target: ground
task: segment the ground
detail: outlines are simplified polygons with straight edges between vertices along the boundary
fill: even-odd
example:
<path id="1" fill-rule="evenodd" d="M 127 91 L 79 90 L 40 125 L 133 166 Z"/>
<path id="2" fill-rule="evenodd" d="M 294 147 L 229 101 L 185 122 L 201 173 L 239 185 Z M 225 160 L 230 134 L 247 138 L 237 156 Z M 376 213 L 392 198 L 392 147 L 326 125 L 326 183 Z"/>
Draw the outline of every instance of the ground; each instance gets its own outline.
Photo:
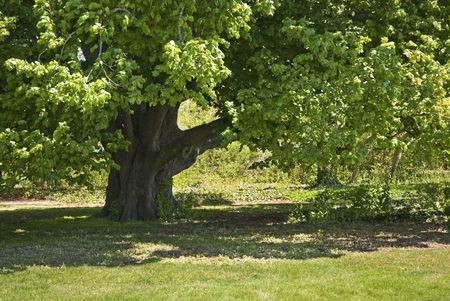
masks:
<path id="1" fill-rule="evenodd" d="M 300 300 L 342 299 L 365 300 L 446 300 L 450 297 L 450 236 L 446 225 L 414 222 L 354 223 L 290 223 L 288 217 L 294 204 L 272 187 L 262 188 L 265 198 L 251 197 L 253 188 L 249 185 L 230 194 L 179 192 L 180 198 L 193 199 L 197 202 L 187 218 L 168 221 L 120 223 L 95 218 L 95 214 L 100 211 L 100 200 L 87 203 L 29 199 L 0 199 L 0 300 L 60 299 L 65 300 L 118 300 L 122 299 L 163 300 L 209 300 L 213 299 Z"/>

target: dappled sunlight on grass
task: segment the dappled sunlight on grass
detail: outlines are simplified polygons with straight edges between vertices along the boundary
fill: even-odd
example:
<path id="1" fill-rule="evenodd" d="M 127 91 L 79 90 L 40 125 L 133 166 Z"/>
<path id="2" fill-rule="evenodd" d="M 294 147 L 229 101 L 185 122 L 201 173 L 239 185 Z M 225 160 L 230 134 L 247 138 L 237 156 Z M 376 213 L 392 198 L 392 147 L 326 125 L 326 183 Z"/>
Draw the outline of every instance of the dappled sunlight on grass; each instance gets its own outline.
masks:
<path id="1" fill-rule="evenodd" d="M 381 248 L 448 248 L 450 244 L 448 232 L 444 225 L 436 224 L 419 224 L 410 222 L 373 224 L 369 223 L 329 224 L 287 223 L 288 215 L 292 207 L 292 203 L 276 203 L 276 204 L 201 206 L 194 208 L 189 219 L 160 222 L 134 222 L 123 224 L 93 217 L 101 210 L 95 207 L 31 209 L 23 209 L 12 211 L 0 211 L 1 232 L 0 267 L 4 272 L 13 272 L 35 265 L 58 266 L 64 265 L 69 266 L 89 265 L 96 266 L 116 266 L 133 265 L 168 260 L 183 260 L 190 257 L 196 258 L 263 259 L 306 259 L 322 257 L 336 258 L 351 252 L 361 252 L 374 251 Z"/>
<path id="2" fill-rule="evenodd" d="M 423 224 L 414 222 L 380 223 L 359 222 L 349 223 L 292 223 L 288 217 L 296 204 L 288 200 L 264 200 L 260 203 L 241 201 L 231 202 L 227 195 L 196 195 L 198 201 L 185 219 L 151 222 L 131 222 L 123 224 L 95 217 L 102 207 L 61 207 L 29 208 L 24 204 L 13 210 L 0 210 L 0 299 L 74 299 L 95 299 L 120 300 L 125 298 L 145 300 L 226 299 L 310 299 L 321 296 L 327 299 L 350 299 L 357 295 L 364 299 L 408 299 L 427 295 L 429 300 L 444 300 L 448 290 L 450 247 L 448 230 L 444 224 Z"/>

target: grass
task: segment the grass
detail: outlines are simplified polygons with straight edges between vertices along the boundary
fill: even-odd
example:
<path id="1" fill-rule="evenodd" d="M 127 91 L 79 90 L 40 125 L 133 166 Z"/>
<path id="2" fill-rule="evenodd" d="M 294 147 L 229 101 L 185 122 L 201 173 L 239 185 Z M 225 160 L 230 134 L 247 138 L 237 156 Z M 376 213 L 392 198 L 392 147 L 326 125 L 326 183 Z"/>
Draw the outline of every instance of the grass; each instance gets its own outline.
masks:
<path id="1" fill-rule="evenodd" d="M 288 199 L 290 195 L 301 196 L 298 187 L 243 185 L 236 185 L 233 190 L 224 190 L 220 187 L 211 191 L 201 188 L 196 191 L 180 190 L 178 196 L 197 200 L 189 219 L 145 223 L 137 222 L 123 224 L 96 218 L 95 214 L 99 212 L 98 202 L 84 203 L 71 202 L 69 208 L 62 202 L 36 201 L 20 202 L 0 201 L 0 300 L 119 300 L 123 299 L 152 300 L 361 300 L 447 300 L 450 296 L 450 238 L 447 225 L 415 222 L 379 223 L 356 222 L 345 224 L 330 224 L 288 223 L 288 217 L 295 204 Z"/>
<path id="2" fill-rule="evenodd" d="M 395 250 L 384 250 L 376 253 L 350 255 L 338 259 L 322 258 L 306 261 L 284 260 L 257 261 L 253 260 L 232 260 L 221 258 L 211 260 L 200 258 L 153 262 L 140 265 L 131 265 L 116 267 L 98 267 L 86 265 L 56 268 L 42 267 L 31 267 L 25 271 L 12 275 L 2 275 L 1 300 L 28 300 L 35 299 L 64 300 L 120 300 L 124 299 L 159 300 L 232 300 L 236 299 L 245 300 L 320 300 L 329 299 L 378 300 L 382 299 L 395 300 L 446 300 L 450 292 L 448 286 L 449 277 L 441 265 L 449 256 L 436 250 L 403 251 Z"/>

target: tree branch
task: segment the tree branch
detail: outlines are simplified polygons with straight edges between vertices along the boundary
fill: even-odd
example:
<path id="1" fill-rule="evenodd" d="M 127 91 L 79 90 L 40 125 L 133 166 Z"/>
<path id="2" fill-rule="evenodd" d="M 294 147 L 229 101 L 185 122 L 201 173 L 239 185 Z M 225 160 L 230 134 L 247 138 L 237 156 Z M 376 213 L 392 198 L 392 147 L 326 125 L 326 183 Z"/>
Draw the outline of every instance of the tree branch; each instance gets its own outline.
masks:
<path id="1" fill-rule="evenodd" d="M 155 105 L 157 106 L 148 107 L 146 112 L 144 115 L 145 120 L 142 121 L 145 123 L 144 131 L 142 136 L 142 140 L 143 144 L 147 151 L 159 151 L 160 147 L 159 139 L 163 123 L 170 106 L 168 105 Z"/>
<path id="2" fill-rule="evenodd" d="M 128 112 L 124 112 L 122 116 L 122 123 L 124 136 L 131 142 L 133 142 L 135 137 L 134 134 L 133 127 L 133 123 L 131 117 L 131 116 Z"/>
<path id="3" fill-rule="evenodd" d="M 161 149 L 159 161 L 161 166 L 173 159 L 177 157 L 181 157 L 186 159 L 205 142 L 205 148 L 207 143 L 207 142 L 215 138 L 224 130 L 226 126 L 225 122 L 221 119 L 217 119 L 209 123 L 198 126 L 190 129 L 183 132 L 182 136 L 167 145 Z"/>
<path id="4" fill-rule="evenodd" d="M 201 144 L 192 151 L 187 158 L 176 157 L 164 165 L 163 169 L 158 173 L 158 178 L 163 179 L 170 178 L 176 175 L 186 169 L 190 167 L 195 163 L 198 156 L 202 154 L 207 150 L 220 146 L 220 145 L 223 140 L 222 136 L 218 135 L 218 136 L 208 140 Z"/>
<path id="5" fill-rule="evenodd" d="M 219 135 L 203 143 L 198 147 L 199 149 L 199 155 L 203 154 L 206 151 L 210 149 L 215 148 L 220 146 L 224 139 L 222 136 Z"/>
<path id="6" fill-rule="evenodd" d="M 174 141 L 179 138 L 183 135 L 183 131 L 178 127 L 178 114 L 181 102 L 175 106 L 169 108 L 163 123 L 160 133 L 160 148 L 163 148 Z"/>

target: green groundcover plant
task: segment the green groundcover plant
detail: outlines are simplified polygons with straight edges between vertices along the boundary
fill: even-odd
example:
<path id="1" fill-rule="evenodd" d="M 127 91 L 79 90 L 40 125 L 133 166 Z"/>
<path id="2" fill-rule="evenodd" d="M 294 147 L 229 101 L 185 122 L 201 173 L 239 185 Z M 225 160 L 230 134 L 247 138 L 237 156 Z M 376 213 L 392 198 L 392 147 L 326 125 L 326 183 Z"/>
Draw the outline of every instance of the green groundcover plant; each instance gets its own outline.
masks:
<path id="1" fill-rule="evenodd" d="M 448 185 L 440 184 L 423 184 L 417 185 L 413 191 L 404 192 L 394 197 L 389 184 L 371 186 L 367 185 L 343 189 L 335 189 L 325 190 L 310 198 L 299 203 L 290 216 L 291 222 L 302 221 L 333 221 L 344 222 L 362 220 L 388 220 L 415 219 L 430 222 L 444 222 L 449 220 L 450 212 L 450 189 Z"/>

